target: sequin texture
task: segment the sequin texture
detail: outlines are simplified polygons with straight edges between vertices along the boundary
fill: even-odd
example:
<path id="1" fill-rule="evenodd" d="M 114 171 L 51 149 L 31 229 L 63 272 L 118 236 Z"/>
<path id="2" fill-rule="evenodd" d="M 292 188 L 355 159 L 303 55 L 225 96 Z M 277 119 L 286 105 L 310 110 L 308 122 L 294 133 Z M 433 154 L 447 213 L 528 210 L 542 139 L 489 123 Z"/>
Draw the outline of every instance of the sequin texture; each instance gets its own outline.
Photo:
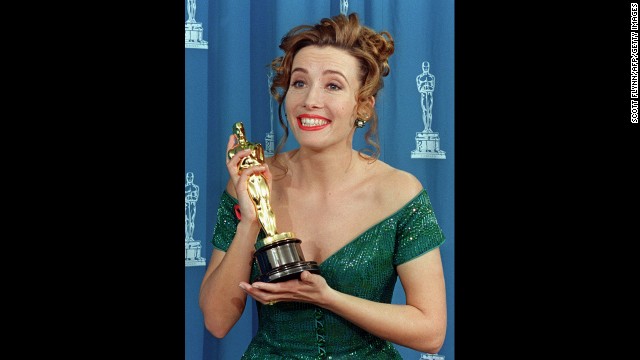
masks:
<path id="1" fill-rule="evenodd" d="M 376 302 L 391 303 L 397 275 L 395 267 L 442 245 L 445 239 L 434 214 L 427 192 L 423 190 L 395 213 L 370 228 L 347 244 L 320 264 L 321 273 L 331 287 L 338 291 Z M 370 334 L 330 311 L 311 304 L 295 302 L 280 302 L 272 306 L 257 304 L 259 327 L 242 359 L 299 359 L 303 360 L 352 358 L 383 359 L 402 359 L 393 344 Z M 226 251 L 233 239 L 238 221 L 233 210 L 236 200 L 223 190 L 217 216 L 217 220 L 212 241 L 216 248 Z M 251 277 L 255 278 L 260 272 L 254 263 Z"/>

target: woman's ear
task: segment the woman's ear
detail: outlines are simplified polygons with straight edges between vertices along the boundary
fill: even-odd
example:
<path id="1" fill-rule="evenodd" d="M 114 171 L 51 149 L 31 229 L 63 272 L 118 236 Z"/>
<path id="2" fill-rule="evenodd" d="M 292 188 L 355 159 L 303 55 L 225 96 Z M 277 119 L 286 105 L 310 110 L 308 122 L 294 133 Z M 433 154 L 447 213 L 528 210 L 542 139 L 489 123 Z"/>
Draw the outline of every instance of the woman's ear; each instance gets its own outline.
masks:
<path id="1" fill-rule="evenodd" d="M 375 103 L 375 97 L 371 96 L 369 98 L 365 100 L 360 102 L 357 106 L 356 111 L 357 117 L 361 118 L 364 120 L 366 120 L 372 116 Z"/>
<path id="2" fill-rule="evenodd" d="M 368 102 L 370 106 L 370 110 L 372 111 L 375 105 L 375 98 L 374 96 L 370 96 L 368 100 Z"/>

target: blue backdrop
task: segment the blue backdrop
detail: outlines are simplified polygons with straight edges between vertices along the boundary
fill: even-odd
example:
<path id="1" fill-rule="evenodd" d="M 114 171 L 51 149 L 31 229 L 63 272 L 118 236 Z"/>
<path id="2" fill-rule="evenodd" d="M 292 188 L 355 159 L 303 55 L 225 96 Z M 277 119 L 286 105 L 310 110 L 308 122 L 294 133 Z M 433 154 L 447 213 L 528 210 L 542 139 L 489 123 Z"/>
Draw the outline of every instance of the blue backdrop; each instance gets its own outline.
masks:
<path id="1" fill-rule="evenodd" d="M 267 66 L 274 57 L 281 55 L 278 45 L 286 31 L 299 24 L 313 24 L 322 18 L 338 14 L 347 5 L 347 13 L 357 12 L 364 24 L 378 31 L 388 30 L 395 39 L 395 53 L 390 60 L 391 71 L 377 100 L 381 153 L 381 160 L 417 176 L 430 195 L 437 217 L 447 239 L 441 248 L 447 289 L 448 317 L 447 337 L 440 353 L 448 360 L 454 360 L 455 327 L 454 286 L 454 160 L 454 0 L 349 0 L 276 0 L 266 1 L 232 0 L 185 0 L 185 173 L 194 173 L 193 182 L 200 189 L 195 209 L 193 241 L 185 242 L 185 360 L 239 359 L 257 326 L 255 305 L 251 299 L 241 319 L 224 339 L 216 339 L 206 331 L 198 304 L 199 287 L 212 250 L 211 240 L 220 193 L 228 181 L 225 165 L 226 144 L 233 123 L 243 120 L 249 140 L 264 144 L 267 155 L 273 148 L 270 144 L 271 138 L 276 144 L 282 133 L 277 121 L 277 105 L 269 96 L 269 72 Z M 416 79 L 423 71 L 423 62 L 429 62 L 429 71 L 435 78 L 431 130 L 426 136 L 421 98 Z M 418 360 L 422 353 L 397 345 L 404 359 Z M 401 284 L 397 282 L 393 303 L 404 303 L 405 299 Z M 354 142 L 356 149 L 364 146 L 361 132 L 356 132 Z M 295 139 L 290 137 L 285 150 L 296 147 Z"/>

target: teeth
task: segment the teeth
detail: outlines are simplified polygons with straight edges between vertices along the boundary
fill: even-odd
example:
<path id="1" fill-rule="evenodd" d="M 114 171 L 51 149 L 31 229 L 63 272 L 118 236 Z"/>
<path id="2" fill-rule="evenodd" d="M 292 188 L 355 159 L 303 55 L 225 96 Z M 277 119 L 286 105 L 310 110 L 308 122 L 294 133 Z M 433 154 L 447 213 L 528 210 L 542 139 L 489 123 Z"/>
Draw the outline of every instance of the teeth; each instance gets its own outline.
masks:
<path id="1" fill-rule="evenodd" d="M 328 121 L 320 119 L 318 119 L 312 118 L 314 119 L 306 118 L 301 118 L 301 122 L 303 126 L 317 126 L 324 125 L 328 123 Z"/>

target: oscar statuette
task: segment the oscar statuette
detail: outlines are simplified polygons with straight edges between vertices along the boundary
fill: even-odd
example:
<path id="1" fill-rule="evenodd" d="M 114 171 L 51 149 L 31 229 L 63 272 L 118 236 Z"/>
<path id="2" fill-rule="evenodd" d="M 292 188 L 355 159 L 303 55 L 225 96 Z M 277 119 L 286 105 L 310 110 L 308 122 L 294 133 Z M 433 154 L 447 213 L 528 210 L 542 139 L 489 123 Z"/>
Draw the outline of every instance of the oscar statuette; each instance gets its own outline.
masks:
<path id="1" fill-rule="evenodd" d="M 301 246 L 301 240 L 295 237 L 292 232 L 277 232 L 275 214 L 271 211 L 270 196 L 270 190 L 263 175 L 259 174 L 252 174 L 247 181 L 248 192 L 254 204 L 255 210 L 263 231 L 266 237 L 256 240 L 254 258 L 261 274 L 253 281 L 272 282 L 278 282 L 298 278 L 301 272 L 307 270 L 313 273 L 320 273 L 319 265 L 314 261 L 305 261 Z M 238 141 L 236 146 L 226 153 L 229 159 L 241 150 L 250 149 L 251 153 L 240 161 L 238 167 L 239 172 L 248 167 L 264 164 L 264 152 L 261 144 L 249 142 L 246 138 L 243 122 L 238 122 L 233 125 L 233 131 Z"/>

